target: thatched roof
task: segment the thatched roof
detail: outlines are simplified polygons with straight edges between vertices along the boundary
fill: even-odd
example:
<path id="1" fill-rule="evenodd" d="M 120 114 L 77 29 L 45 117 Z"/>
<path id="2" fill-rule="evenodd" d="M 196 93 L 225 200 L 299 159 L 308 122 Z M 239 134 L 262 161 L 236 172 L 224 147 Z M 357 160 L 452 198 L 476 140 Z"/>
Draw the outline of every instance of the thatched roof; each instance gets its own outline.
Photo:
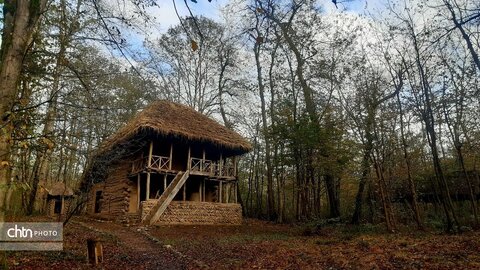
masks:
<path id="1" fill-rule="evenodd" d="M 48 194 L 48 195 L 53 196 L 73 196 L 74 194 L 73 190 L 65 185 L 63 182 L 56 182 L 49 188 L 47 188 Z"/>
<path id="2" fill-rule="evenodd" d="M 241 154 L 245 153 L 251 150 L 251 146 L 242 136 L 204 115 L 187 106 L 165 100 L 161 100 L 153 103 L 135 116 L 124 126 L 109 138 L 99 149 L 99 153 L 105 153 L 112 149 L 117 145 L 124 143 L 131 139 L 136 135 L 144 131 L 151 131 L 165 137 L 171 137 L 180 138 L 191 141 L 206 142 L 231 151 Z"/>
<path id="3" fill-rule="evenodd" d="M 171 139 L 176 139 L 209 144 L 217 148 L 224 150 L 224 155 L 240 155 L 250 151 L 252 147 L 242 136 L 204 115 L 187 106 L 163 100 L 160 100 L 153 103 L 132 118 L 126 125 L 121 128 L 104 142 L 96 152 L 88 164 L 81 181 L 81 190 L 88 190 L 90 184 L 96 183 L 105 178 L 108 173 L 108 164 L 120 159 L 127 157 L 139 148 L 146 145 L 145 137 L 152 136 L 159 136 Z"/>

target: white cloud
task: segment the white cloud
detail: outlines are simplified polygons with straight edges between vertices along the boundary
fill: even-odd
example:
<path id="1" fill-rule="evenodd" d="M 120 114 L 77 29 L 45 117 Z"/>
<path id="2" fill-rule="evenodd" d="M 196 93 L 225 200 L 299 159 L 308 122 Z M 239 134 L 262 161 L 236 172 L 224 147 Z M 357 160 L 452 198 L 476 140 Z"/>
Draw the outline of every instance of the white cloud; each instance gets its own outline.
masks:
<path id="1" fill-rule="evenodd" d="M 148 8 L 147 11 L 151 16 L 155 18 L 153 29 L 150 30 L 152 35 L 159 35 L 166 32 L 171 27 L 179 23 L 179 20 L 175 10 L 173 2 L 168 0 L 159 2 L 157 6 Z M 202 15 L 218 21 L 221 16 L 220 8 L 226 4 L 229 0 L 214 0 L 211 2 L 204 0 L 198 0 L 198 3 L 194 3 L 190 1 L 187 2 L 194 16 Z M 178 13 L 181 17 L 190 16 L 189 12 L 183 1 L 177 0 L 175 1 Z"/>
<path id="2" fill-rule="evenodd" d="M 345 0 L 347 1 L 337 0 L 338 4 L 335 6 L 332 1 L 328 0 L 323 0 L 325 1 L 321 1 L 321 5 L 326 14 L 345 12 L 349 13 L 362 14 L 374 12 L 378 12 L 385 9 L 385 6 L 387 1 L 383 0 Z"/>

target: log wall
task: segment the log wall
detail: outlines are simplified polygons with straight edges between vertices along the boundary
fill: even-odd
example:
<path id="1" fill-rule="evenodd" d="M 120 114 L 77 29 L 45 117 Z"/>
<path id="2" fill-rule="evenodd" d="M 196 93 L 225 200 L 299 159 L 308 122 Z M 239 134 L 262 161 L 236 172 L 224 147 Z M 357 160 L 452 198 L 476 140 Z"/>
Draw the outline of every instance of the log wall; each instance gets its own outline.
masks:
<path id="1" fill-rule="evenodd" d="M 55 201 L 57 200 L 52 198 L 47 201 L 47 214 L 50 216 L 54 216 L 59 215 L 54 213 L 55 207 Z M 63 204 L 64 202 L 63 208 L 63 212 L 59 214 L 65 215 L 64 214 L 69 210 L 72 200 L 71 197 L 68 197 L 64 199 Z"/>
<path id="2" fill-rule="evenodd" d="M 134 183 L 127 178 L 127 176 L 131 169 L 131 161 L 122 161 L 111 166 L 107 178 L 104 182 L 94 185 L 90 192 L 89 200 L 87 206 L 88 213 L 104 218 L 113 219 L 120 219 L 128 212 L 130 203 L 130 196 Z M 102 191 L 102 198 L 101 202 L 100 213 L 94 213 L 96 194 L 97 191 Z"/>

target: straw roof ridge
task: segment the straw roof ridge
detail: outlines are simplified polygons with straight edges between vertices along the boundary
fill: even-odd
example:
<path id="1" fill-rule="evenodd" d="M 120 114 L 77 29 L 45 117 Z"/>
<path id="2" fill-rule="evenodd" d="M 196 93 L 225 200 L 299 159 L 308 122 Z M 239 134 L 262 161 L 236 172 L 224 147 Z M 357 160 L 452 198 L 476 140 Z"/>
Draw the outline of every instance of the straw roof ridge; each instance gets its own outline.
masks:
<path id="1" fill-rule="evenodd" d="M 73 190 L 69 187 L 64 184 L 66 183 L 60 182 L 56 182 L 49 188 L 47 188 L 48 194 L 52 196 L 70 196 L 74 195 L 74 194 Z"/>
<path id="2" fill-rule="evenodd" d="M 210 143 L 224 148 L 242 153 L 246 153 L 252 149 L 250 143 L 237 133 L 229 129 L 210 118 L 185 105 L 180 104 L 165 100 L 158 100 L 148 106 L 132 118 L 129 122 L 110 137 L 106 141 L 99 149 L 99 153 L 105 153 L 112 149 L 117 145 L 129 140 L 139 133 L 146 130 L 151 130 L 163 136 L 181 137 L 185 139 Z"/>

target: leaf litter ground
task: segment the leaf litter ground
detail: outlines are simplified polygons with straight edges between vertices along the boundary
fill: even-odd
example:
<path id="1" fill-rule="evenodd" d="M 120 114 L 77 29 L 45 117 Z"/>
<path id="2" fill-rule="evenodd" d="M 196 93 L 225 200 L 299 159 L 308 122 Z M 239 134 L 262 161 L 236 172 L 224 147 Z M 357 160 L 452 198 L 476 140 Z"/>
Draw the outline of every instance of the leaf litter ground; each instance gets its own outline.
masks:
<path id="1" fill-rule="evenodd" d="M 76 217 L 64 228 L 64 250 L 59 252 L 7 252 L 6 266 L 10 269 L 93 269 L 86 262 L 86 239 L 97 238 L 103 243 L 104 255 L 104 262 L 95 268 L 102 269 L 480 269 L 480 232 L 476 231 L 453 235 L 440 233 L 408 231 L 394 234 L 383 233 L 379 228 L 365 230 L 361 227 L 337 226 L 326 227 L 316 231 L 314 235 L 305 235 L 305 227 L 301 226 L 275 224 L 256 220 L 246 220 L 242 226 L 152 226 L 147 228 L 136 226 L 127 227 L 117 223 L 90 219 L 83 217 Z"/>

